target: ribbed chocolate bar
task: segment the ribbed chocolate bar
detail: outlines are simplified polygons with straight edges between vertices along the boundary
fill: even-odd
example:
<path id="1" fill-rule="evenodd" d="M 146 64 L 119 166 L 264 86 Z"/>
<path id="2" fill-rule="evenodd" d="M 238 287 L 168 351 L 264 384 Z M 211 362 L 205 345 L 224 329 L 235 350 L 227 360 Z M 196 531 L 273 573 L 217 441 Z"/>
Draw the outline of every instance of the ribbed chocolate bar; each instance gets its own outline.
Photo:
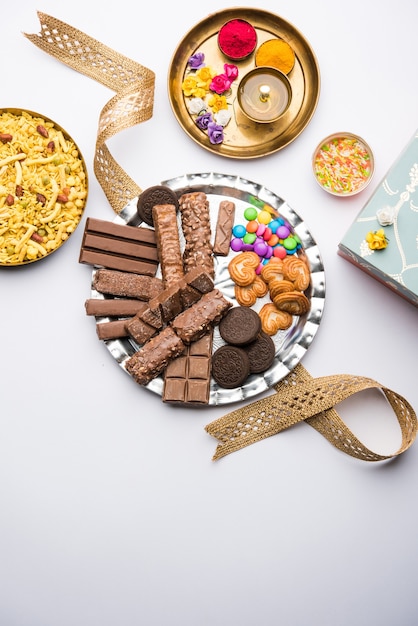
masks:
<path id="1" fill-rule="evenodd" d="M 155 276 L 158 266 L 158 257 L 155 232 L 147 228 L 130 226 L 93 218 L 87 218 L 78 262 L 82 263 L 112 269 Z"/>

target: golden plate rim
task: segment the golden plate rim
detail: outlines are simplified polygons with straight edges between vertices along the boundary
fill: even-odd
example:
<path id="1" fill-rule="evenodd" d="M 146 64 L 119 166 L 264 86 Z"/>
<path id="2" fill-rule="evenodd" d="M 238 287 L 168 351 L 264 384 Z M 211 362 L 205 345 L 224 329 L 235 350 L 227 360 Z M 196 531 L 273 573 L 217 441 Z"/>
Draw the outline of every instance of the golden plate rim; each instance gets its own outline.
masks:
<path id="1" fill-rule="evenodd" d="M 69 235 L 68 239 L 62 242 L 59 246 L 42 257 L 36 259 L 24 261 L 17 263 L 6 264 L 0 262 L 0 270 L 3 268 L 11 268 L 27 266 L 50 257 L 55 252 L 61 249 L 63 246 L 71 237 L 77 229 L 82 221 L 86 209 L 89 192 L 89 177 L 86 162 L 77 142 L 76 142 L 72 136 L 64 127 L 48 116 L 33 110 L 17 107 L 0 107 L 0 116 L 5 112 L 17 115 L 22 113 L 26 113 L 34 117 L 42 118 L 45 121 L 53 124 L 55 128 L 62 132 L 64 136 L 70 139 L 74 144 L 77 150 L 82 163 L 86 178 L 86 198 L 85 205 L 79 220 L 73 232 Z"/>
<path id="2" fill-rule="evenodd" d="M 310 122 L 316 110 L 320 95 L 321 79 L 317 58 L 309 42 L 295 26 L 280 16 L 262 9 L 243 7 L 235 7 L 211 14 L 193 26 L 180 41 L 171 58 L 168 75 L 168 91 L 171 108 L 176 120 L 190 138 L 204 148 L 221 156 L 238 159 L 250 159 L 268 155 L 283 149 L 297 138 Z M 220 144 L 211 144 L 207 135 L 197 127 L 187 109 L 181 86 L 188 59 L 206 41 L 215 37 L 221 25 L 230 20 L 239 17 L 244 18 L 255 26 L 258 36 L 261 31 L 275 37 L 281 37 L 292 45 L 303 79 L 303 93 L 301 106 L 296 114 L 291 111 L 277 122 L 268 125 L 263 124 L 264 135 L 267 139 L 248 145 L 240 146 L 224 142 Z M 246 120 L 250 125 L 246 127 L 256 136 L 258 123 Z M 230 62 L 219 52 L 219 63 Z M 237 128 L 240 140 L 245 136 Z M 243 62 L 233 62 L 239 67 Z M 290 72 L 290 80 L 292 83 L 292 72 Z"/>

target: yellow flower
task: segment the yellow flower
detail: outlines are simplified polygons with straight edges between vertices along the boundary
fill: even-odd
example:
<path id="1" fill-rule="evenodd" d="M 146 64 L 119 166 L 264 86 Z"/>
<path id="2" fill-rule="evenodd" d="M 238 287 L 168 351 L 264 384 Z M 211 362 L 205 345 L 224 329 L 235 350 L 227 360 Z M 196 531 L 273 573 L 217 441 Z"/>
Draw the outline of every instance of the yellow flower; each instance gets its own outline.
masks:
<path id="1" fill-rule="evenodd" d="M 223 95 L 221 96 L 217 94 L 213 94 L 209 99 L 208 101 L 208 105 L 212 108 L 213 112 L 216 113 L 224 109 L 228 109 L 228 105 L 226 99 L 227 98 Z"/>
<path id="2" fill-rule="evenodd" d="M 370 249 L 374 250 L 378 250 L 386 248 L 388 244 L 388 240 L 385 234 L 383 229 L 378 229 L 380 230 L 374 232 L 370 231 L 366 236 L 366 240 L 368 244 Z"/>
<path id="3" fill-rule="evenodd" d="M 197 82 L 194 76 L 190 76 L 186 77 L 182 84 L 182 89 L 184 93 L 187 97 L 194 95 L 194 91 L 196 90 L 197 86 Z"/>
<path id="4" fill-rule="evenodd" d="M 214 75 L 213 70 L 209 67 L 205 66 L 198 70 L 195 75 L 198 83 L 200 87 L 205 88 L 207 92 L 209 90 L 209 86 L 211 82 Z"/>

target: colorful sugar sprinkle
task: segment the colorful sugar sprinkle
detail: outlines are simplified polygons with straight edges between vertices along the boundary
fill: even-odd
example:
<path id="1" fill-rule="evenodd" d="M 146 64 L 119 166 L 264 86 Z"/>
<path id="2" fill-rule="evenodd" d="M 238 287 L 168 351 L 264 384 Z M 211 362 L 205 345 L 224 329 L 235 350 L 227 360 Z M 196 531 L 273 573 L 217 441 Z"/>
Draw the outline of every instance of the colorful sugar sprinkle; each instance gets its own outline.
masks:
<path id="1" fill-rule="evenodd" d="M 358 137 L 348 135 L 332 136 L 324 141 L 317 150 L 314 159 L 314 173 L 318 182 L 325 190 L 337 195 L 349 195 L 359 192 L 369 181 L 373 172 L 373 158 L 370 150 L 365 142 Z"/>

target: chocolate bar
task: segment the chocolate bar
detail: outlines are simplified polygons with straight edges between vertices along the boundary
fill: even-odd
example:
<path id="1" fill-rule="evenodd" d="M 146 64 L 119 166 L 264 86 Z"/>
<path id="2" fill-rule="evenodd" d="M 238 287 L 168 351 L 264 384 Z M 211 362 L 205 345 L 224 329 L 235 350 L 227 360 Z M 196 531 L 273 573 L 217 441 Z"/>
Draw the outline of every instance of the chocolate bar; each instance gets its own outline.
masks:
<path id="1" fill-rule="evenodd" d="M 133 316 L 139 312 L 147 309 L 147 304 L 136 299 L 112 298 L 92 298 L 85 301 L 86 315 L 109 317 L 129 317 Z"/>
<path id="2" fill-rule="evenodd" d="M 96 324 L 96 331 L 98 336 L 100 340 L 105 340 L 116 339 L 128 336 L 128 334 L 125 326 L 126 320 L 114 320 L 107 322 L 101 322 Z"/>
<path id="3" fill-rule="evenodd" d="M 172 328 L 168 326 L 156 336 L 151 339 L 139 350 L 132 355 L 125 363 L 125 368 L 138 384 L 145 385 L 158 376 L 166 367 L 170 361 L 179 355 L 184 351 L 185 346 L 181 339 L 175 333 Z"/>
<path id="4" fill-rule="evenodd" d="M 165 203 L 164 205 L 155 205 L 152 210 L 153 220 L 155 231 L 162 278 L 164 286 L 168 287 L 184 276 L 182 254 L 180 244 L 176 206 Z"/>
<path id="5" fill-rule="evenodd" d="M 200 339 L 188 345 L 184 354 L 177 357 L 168 364 L 164 374 L 164 383 L 162 401 L 168 403 L 208 404 L 210 394 L 211 362 L 213 335 L 213 329 L 211 329 Z"/>
<path id="6" fill-rule="evenodd" d="M 155 276 L 158 266 L 158 256 L 155 232 L 151 229 L 120 224 L 94 218 L 87 218 L 78 262 L 100 267 Z"/>
<path id="7" fill-rule="evenodd" d="M 234 225 L 235 211 L 235 205 L 232 201 L 222 200 L 219 205 L 215 234 L 215 238 L 213 248 L 214 253 L 220 256 L 227 256 L 229 252 L 233 226 Z"/>
<path id="8" fill-rule="evenodd" d="M 146 323 L 139 316 L 135 316 L 128 320 L 125 325 L 126 330 L 129 336 L 131 336 L 139 345 L 143 345 L 158 333 L 158 329 L 151 325 Z"/>
<path id="9" fill-rule="evenodd" d="M 213 290 L 214 284 L 211 278 L 201 270 L 199 268 L 195 268 L 184 277 L 169 287 L 160 292 L 157 296 L 149 300 L 148 306 L 141 310 L 131 319 L 127 325 L 127 330 L 129 334 L 137 343 L 142 344 L 144 343 L 166 324 L 172 320 L 185 309 L 195 303 L 202 297 L 203 293 L 207 293 Z"/>
<path id="10" fill-rule="evenodd" d="M 171 323 L 173 330 L 182 340 L 186 345 L 199 339 L 209 330 L 222 319 L 226 312 L 233 304 L 225 298 L 220 290 L 215 289 L 210 292 L 203 295 L 201 299 L 190 307 L 178 315 Z"/>
<path id="11" fill-rule="evenodd" d="M 131 298 L 137 298 L 138 300 L 147 301 L 154 297 L 163 290 L 163 285 L 161 279 L 156 277 L 128 272 L 124 272 L 108 269 L 99 269 L 94 273 L 92 284 L 94 289 L 101 293 L 115 296 L 119 296 Z"/>
<path id="12" fill-rule="evenodd" d="M 214 270 L 213 251 L 211 241 L 211 230 L 210 221 L 209 202 L 205 193 L 201 192 L 191 192 L 182 195 L 179 200 L 179 207 L 181 215 L 182 227 L 185 240 L 185 246 L 183 254 L 183 264 L 186 271 L 197 266 L 201 268 L 212 277 L 214 276 Z"/>

